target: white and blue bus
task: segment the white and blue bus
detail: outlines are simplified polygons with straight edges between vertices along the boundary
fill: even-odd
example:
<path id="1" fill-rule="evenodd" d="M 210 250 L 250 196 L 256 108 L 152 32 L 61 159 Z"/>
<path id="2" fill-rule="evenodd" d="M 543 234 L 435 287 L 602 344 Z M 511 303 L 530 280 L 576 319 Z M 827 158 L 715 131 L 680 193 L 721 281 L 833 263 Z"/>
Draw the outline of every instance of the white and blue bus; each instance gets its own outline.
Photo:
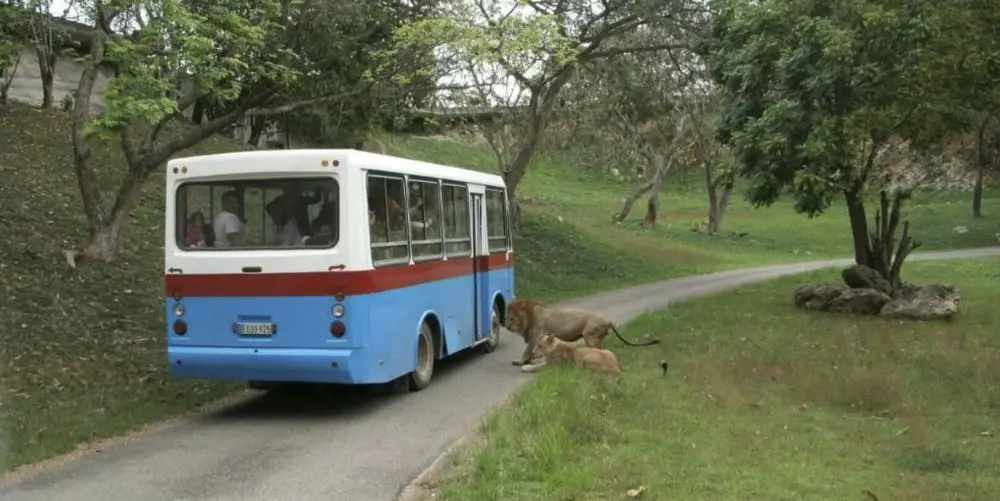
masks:
<path id="1" fill-rule="evenodd" d="M 245 381 L 255 388 L 285 382 L 372 384 L 406 380 L 413 391 L 430 384 L 436 360 L 479 345 L 488 353 L 496 349 L 507 306 L 514 297 L 513 254 L 506 190 L 501 177 L 475 171 L 348 149 L 259 151 L 180 158 L 169 161 L 166 176 L 165 273 L 168 364 L 173 378 Z"/>

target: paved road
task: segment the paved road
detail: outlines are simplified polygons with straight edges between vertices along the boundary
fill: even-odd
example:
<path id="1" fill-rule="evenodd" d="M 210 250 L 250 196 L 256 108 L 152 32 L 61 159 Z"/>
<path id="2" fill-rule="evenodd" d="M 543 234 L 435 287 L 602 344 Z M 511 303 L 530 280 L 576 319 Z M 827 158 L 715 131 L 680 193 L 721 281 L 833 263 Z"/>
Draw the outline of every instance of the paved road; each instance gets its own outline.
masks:
<path id="1" fill-rule="evenodd" d="M 526 378 L 510 364 L 524 346 L 518 340 L 506 337 L 497 351 L 485 356 L 474 352 L 442 367 L 431 386 L 417 394 L 372 396 L 354 392 L 278 402 L 258 395 L 223 411 L 161 428 L 93 454 L 77 458 L 12 485 L 0 486 L 0 499 L 7 501 L 167 501 L 200 500 L 389 501 L 445 448 L 460 437 L 511 390 Z M 731 289 L 740 285 L 849 262 L 833 261 L 772 266 L 684 278 L 600 294 L 570 303 L 599 309 L 621 323 L 652 309 L 662 308 L 670 303 Z M 913 260 L 961 258 L 1000 255 L 1000 248 L 912 255 Z M 669 338 L 663 348 L 669 351 Z"/>

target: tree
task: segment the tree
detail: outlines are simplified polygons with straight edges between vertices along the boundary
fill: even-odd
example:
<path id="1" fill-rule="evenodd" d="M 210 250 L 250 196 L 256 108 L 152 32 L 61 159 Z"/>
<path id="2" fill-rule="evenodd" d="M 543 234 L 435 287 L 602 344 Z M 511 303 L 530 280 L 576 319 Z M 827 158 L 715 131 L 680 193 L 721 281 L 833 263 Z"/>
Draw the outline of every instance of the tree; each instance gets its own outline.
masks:
<path id="1" fill-rule="evenodd" d="M 995 162 L 996 151 L 1000 138 L 1000 91 L 995 84 L 1000 78 L 1000 47 L 996 47 L 996 39 L 1000 32 L 1000 0 L 967 0 L 954 4 L 939 4 L 943 26 L 936 51 L 939 56 L 934 62 L 939 72 L 947 77 L 944 82 L 950 95 L 948 114 L 949 122 L 958 136 L 972 133 L 974 139 L 973 158 L 972 162 L 976 173 L 972 202 L 973 216 L 979 218 L 982 214 L 981 209 L 985 175 Z"/>
<path id="2" fill-rule="evenodd" d="M 583 63 L 630 53 L 659 51 L 677 45 L 672 39 L 651 44 L 607 46 L 607 42 L 645 26 L 655 25 L 673 33 L 683 32 L 687 13 L 697 10 L 697 4 L 683 0 L 607 0 L 603 2 L 555 0 L 453 0 L 445 3 L 436 16 L 407 26 L 396 35 L 400 47 L 427 46 L 438 48 L 453 65 L 442 65 L 446 72 L 483 66 L 498 67 L 526 91 L 523 122 L 513 158 L 501 171 L 511 200 L 513 221 L 517 224 L 520 218 L 517 190 L 552 118 L 562 92 Z"/>
<path id="3" fill-rule="evenodd" d="M 333 33 L 316 44 L 309 36 L 285 28 L 312 17 L 318 18 L 329 4 L 316 1 L 269 0 L 253 2 L 241 0 L 212 1 L 166 0 L 151 4 L 134 1 L 108 3 L 98 0 L 87 5 L 95 24 L 77 91 L 73 115 L 76 172 L 91 236 L 82 250 L 66 252 L 71 267 L 80 259 L 113 260 L 130 211 L 138 200 L 143 182 L 172 156 L 221 131 L 245 116 L 274 116 L 303 108 L 348 100 L 362 89 L 312 84 L 342 70 L 336 59 L 322 60 L 323 55 L 343 49 L 348 42 L 327 46 L 327 53 L 317 49 L 338 35 Z M 91 151 L 96 141 L 114 141 L 120 143 L 129 166 L 110 208 L 104 204 Z M 213 107 L 209 120 L 202 120 L 166 141 L 163 137 L 164 128 L 200 101 Z M 93 116 L 89 100 L 101 66 L 114 69 L 104 98 L 105 112 Z M 359 33 L 371 29 L 358 19 L 353 32 L 338 33 L 356 48 L 366 40 Z M 361 5 L 345 0 L 341 8 Z M 378 7 L 368 4 L 371 13 Z M 339 57 L 351 57 L 353 51 Z"/>
<path id="4" fill-rule="evenodd" d="M 726 148 L 716 140 L 714 127 L 723 103 L 717 89 L 704 87 L 705 79 L 701 78 L 698 71 L 699 76 L 690 87 L 686 106 L 691 122 L 691 129 L 693 156 L 703 171 L 706 191 L 709 206 L 706 231 L 713 235 L 722 231 L 722 224 L 735 184 L 735 174 L 730 155 Z"/>
<path id="5" fill-rule="evenodd" d="M 17 29 L 22 13 L 14 9 L 0 4 L 0 105 L 8 104 L 8 93 L 20 63 L 21 55 L 19 40 Z"/>
<path id="6" fill-rule="evenodd" d="M 719 131 L 719 139 L 734 150 L 737 172 L 749 181 L 748 200 L 756 207 L 771 205 L 785 188 L 790 188 L 795 210 L 813 217 L 822 213 L 838 194 L 846 200 L 857 264 L 871 267 L 889 251 L 884 246 L 888 238 L 870 238 L 864 204 L 865 189 L 877 166 L 878 155 L 895 139 L 919 147 L 940 142 L 944 133 L 932 123 L 942 96 L 937 75 L 930 73 L 931 50 L 941 21 L 927 4 L 916 2 L 828 2 L 820 0 L 765 0 L 753 3 L 736 0 L 721 3 L 711 34 L 700 46 L 699 52 L 706 57 L 712 78 L 723 88 L 728 99 Z"/>
<path id="7" fill-rule="evenodd" d="M 611 217 L 614 223 L 623 222 L 639 198 L 649 192 L 644 225 L 655 225 L 659 206 L 659 194 L 667 173 L 676 166 L 688 164 L 691 152 L 690 119 L 684 112 L 683 88 L 687 76 L 678 71 L 675 54 L 669 49 L 653 52 L 626 53 L 615 57 L 595 60 L 581 65 L 577 81 L 567 89 L 567 100 L 562 119 L 576 121 L 578 129 L 587 128 L 603 131 L 604 144 L 600 145 L 616 152 L 627 152 L 626 159 L 633 159 L 647 165 L 646 174 L 630 195 L 625 199 L 621 210 Z M 607 48 L 644 44 L 665 43 L 666 36 L 656 30 L 646 27 L 607 42 Z"/>
<path id="8" fill-rule="evenodd" d="M 6 6 L 0 5 L 0 9 L 7 11 L 6 15 L 16 39 L 26 41 L 34 49 L 38 63 L 43 94 L 42 109 L 51 109 L 55 103 L 53 92 L 56 65 L 59 57 L 70 48 L 71 37 L 66 23 L 68 14 L 74 7 L 75 1 L 60 3 L 61 11 L 57 11 L 55 3 L 51 0 L 9 0 Z"/>

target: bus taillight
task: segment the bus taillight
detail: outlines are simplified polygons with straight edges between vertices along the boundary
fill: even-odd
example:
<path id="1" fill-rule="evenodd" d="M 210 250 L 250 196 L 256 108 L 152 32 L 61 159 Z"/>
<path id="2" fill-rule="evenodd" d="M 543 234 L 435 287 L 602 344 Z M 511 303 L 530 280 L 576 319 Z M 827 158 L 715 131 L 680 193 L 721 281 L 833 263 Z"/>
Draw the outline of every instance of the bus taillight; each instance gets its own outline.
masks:
<path id="1" fill-rule="evenodd" d="M 344 325 L 341 321 L 337 320 L 332 322 L 330 328 L 331 333 L 334 337 L 339 338 L 344 336 L 346 329 Z"/>
<path id="2" fill-rule="evenodd" d="M 173 329 L 176 335 L 185 335 L 188 329 L 187 325 L 185 321 L 177 318 L 173 324 Z"/>

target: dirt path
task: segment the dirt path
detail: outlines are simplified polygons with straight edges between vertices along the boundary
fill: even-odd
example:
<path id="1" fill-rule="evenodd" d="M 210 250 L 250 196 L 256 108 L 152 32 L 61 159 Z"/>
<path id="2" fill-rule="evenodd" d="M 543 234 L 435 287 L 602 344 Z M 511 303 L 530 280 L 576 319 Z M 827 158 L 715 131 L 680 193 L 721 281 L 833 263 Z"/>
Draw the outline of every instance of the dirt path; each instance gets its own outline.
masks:
<path id="1" fill-rule="evenodd" d="M 212 414 L 170 424 L 68 460 L 34 475 L 0 487 L 0 498 L 9 501 L 51 501 L 306 500 L 386 501 L 392 499 L 411 480 L 526 378 L 509 363 L 524 348 L 520 341 L 506 337 L 497 352 L 484 356 L 475 352 L 442 366 L 432 385 L 419 394 L 379 396 L 350 392 L 277 402 L 257 395 Z M 569 302 L 603 311 L 620 323 L 652 309 L 662 308 L 672 302 L 712 294 L 750 283 L 848 262 L 830 261 L 771 266 L 677 279 L 600 294 Z M 914 255 L 911 260 L 948 259 L 1000 255 L 1000 247 Z"/>

